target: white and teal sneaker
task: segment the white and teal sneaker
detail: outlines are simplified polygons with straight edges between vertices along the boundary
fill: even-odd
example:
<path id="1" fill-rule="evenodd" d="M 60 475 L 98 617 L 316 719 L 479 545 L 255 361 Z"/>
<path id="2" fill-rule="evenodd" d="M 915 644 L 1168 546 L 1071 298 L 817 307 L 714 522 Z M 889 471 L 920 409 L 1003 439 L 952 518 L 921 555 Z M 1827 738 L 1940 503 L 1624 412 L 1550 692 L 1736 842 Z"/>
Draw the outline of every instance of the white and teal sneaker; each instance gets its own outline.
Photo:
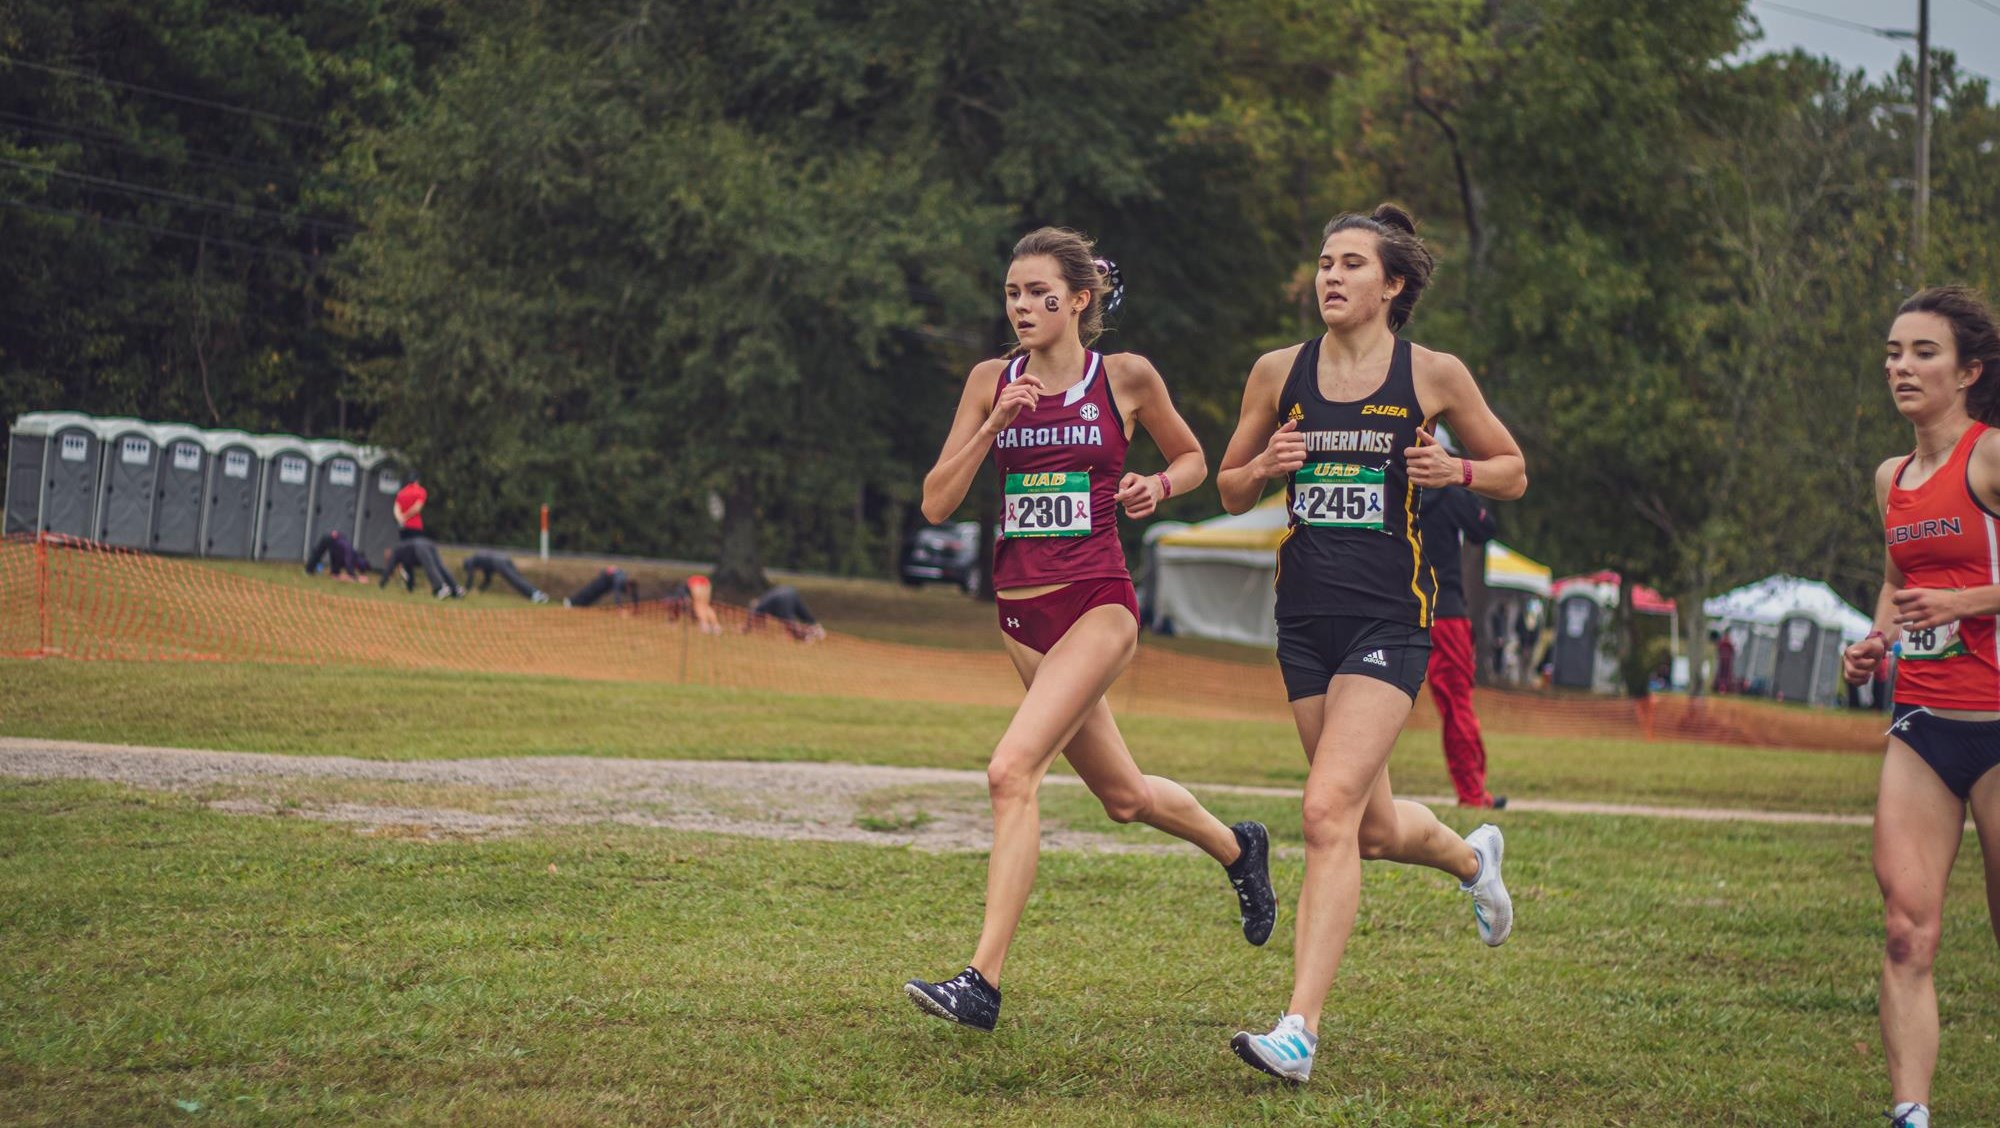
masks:
<path id="1" fill-rule="evenodd" d="M 1504 842 L 1501 830 L 1493 824 L 1483 824 L 1466 836 L 1465 841 L 1479 855 L 1479 871 L 1471 881 L 1462 883 L 1460 888 L 1471 894 L 1475 919 L 1480 937 L 1489 946 L 1499 946 L 1509 938 L 1513 924 L 1511 898 L 1503 883 L 1501 871 Z"/>
<path id="2" fill-rule="evenodd" d="M 1232 1048 L 1240 1058 L 1253 1067 L 1287 1081 L 1303 1083 L 1309 1080 L 1317 1041 L 1317 1036 L 1307 1030 L 1302 1016 L 1287 1013 L 1268 1034 L 1236 1033 L 1231 1042 Z"/>
<path id="3" fill-rule="evenodd" d="M 1896 1105 L 1886 1116 L 1890 1119 L 1892 1128 L 1930 1128 L 1930 1117 L 1928 1107 L 1916 1102 L 1903 1102 Z"/>

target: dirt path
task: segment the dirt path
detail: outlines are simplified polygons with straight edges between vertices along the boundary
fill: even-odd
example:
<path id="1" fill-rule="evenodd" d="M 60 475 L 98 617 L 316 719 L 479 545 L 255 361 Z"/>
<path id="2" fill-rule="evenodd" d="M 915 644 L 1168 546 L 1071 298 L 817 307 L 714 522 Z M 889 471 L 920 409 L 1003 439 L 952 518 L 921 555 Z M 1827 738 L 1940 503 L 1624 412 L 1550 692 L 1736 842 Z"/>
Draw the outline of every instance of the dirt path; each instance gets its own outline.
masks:
<path id="1" fill-rule="evenodd" d="M 544 825 L 609 823 L 725 833 L 776 839 L 904 845 L 933 850 L 983 850 L 990 841 L 983 772 L 823 763 L 643 760 L 578 757 L 538 757 L 390 762 L 341 757 L 277 755 L 126 746 L 0 737 L 0 775 L 27 778 L 91 779 L 194 795 L 219 812 L 312 818 L 356 824 L 369 832 L 424 837 L 478 836 Z M 1869 826 L 1869 815 L 1644 806 L 1521 799 L 1509 809 L 1569 814 L 1641 816 L 1712 821 Z M 1174 844 L 1137 844 L 1044 820 L 1046 848 L 1114 852 L 1153 852 L 1192 849 Z M 1197 784 L 1197 792 L 1297 798 L 1296 789 Z M 1075 778 L 1050 776 L 1052 786 L 1080 786 Z M 1412 797 L 1435 805 L 1452 803 L 1448 797 Z"/>

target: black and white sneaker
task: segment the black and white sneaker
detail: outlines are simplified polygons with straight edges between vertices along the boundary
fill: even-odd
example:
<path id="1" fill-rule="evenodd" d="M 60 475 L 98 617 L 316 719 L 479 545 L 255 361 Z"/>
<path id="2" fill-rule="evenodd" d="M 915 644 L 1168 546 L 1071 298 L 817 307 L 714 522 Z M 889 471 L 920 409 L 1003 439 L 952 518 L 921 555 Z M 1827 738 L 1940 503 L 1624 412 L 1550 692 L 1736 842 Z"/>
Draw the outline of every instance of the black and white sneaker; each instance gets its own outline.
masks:
<path id="1" fill-rule="evenodd" d="M 1244 936 L 1250 944 L 1260 946 L 1267 941 L 1275 925 L 1277 905 L 1269 874 L 1269 849 L 1268 832 L 1262 824 L 1254 821 L 1244 821 L 1231 826 L 1241 851 L 1238 859 L 1224 868 L 1238 897 Z"/>
<path id="2" fill-rule="evenodd" d="M 949 980 L 935 984 L 918 979 L 907 981 L 904 989 L 909 998 L 921 1009 L 936 1016 L 982 1031 L 992 1031 L 996 1025 L 1001 1002 L 1001 990 L 989 984 L 977 969 L 969 966 L 963 972 Z"/>

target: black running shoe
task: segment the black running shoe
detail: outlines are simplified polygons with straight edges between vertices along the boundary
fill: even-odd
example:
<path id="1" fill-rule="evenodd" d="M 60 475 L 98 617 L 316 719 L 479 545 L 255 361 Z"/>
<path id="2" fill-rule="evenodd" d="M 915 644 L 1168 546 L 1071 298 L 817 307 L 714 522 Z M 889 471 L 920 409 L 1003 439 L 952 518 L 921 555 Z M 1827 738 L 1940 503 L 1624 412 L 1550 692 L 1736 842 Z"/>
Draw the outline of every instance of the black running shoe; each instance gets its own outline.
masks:
<path id="1" fill-rule="evenodd" d="M 1251 945 L 1261 946 L 1268 940 L 1276 921 L 1277 905 L 1269 874 L 1269 846 L 1267 829 L 1256 821 L 1243 821 L 1231 827 L 1241 850 L 1239 859 L 1224 868 L 1239 900 L 1244 936 Z"/>
<path id="2" fill-rule="evenodd" d="M 992 1031 L 996 1025 L 1001 1002 L 1001 991 L 987 982 L 980 972 L 969 966 L 960 974 L 945 982 L 933 984 L 916 978 L 906 983 L 905 992 L 920 1009 L 937 1016 L 982 1031 Z"/>

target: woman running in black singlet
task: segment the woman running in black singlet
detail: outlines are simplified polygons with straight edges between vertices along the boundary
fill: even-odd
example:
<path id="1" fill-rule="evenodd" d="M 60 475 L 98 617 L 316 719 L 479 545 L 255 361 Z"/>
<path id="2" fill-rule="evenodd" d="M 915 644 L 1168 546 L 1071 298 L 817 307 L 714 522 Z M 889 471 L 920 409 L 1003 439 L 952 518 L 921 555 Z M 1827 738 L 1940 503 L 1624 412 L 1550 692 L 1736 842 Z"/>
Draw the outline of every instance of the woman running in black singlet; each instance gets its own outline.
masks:
<path id="1" fill-rule="evenodd" d="M 1134 655 L 1138 609 L 1116 528 L 1119 509 L 1135 519 L 1149 515 L 1164 496 L 1193 489 L 1207 474 L 1197 438 L 1179 415 L 1157 370 L 1142 356 L 1093 352 L 1114 271 L 1077 232 L 1044 227 L 1018 242 L 1006 280 L 1006 308 L 1020 343 L 1011 360 L 986 360 L 972 369 L 938 463 L 924 481 L 924 516 L 940 522 L 957 508 L 989 455 L 1003 476 L 1006 513 L 993 571 L 1004 645 L 1027 691 L 989 763 L 988 776 L 994 823 L 983 928 L 970 967 L 943 983 L 914 979 L 904 986 L 909 999 L 930 1014 L 986 1031 L 998 1020 L 1002 966 L 1034 881 L 1039 851 L 1038 787 L 1058 754 L 1063 756 L 1116 822 L 1140 821 L 1194 844 L 1222 864 L 1238 897 L 1246 940 L 1264 944 L 1275 921 L 1265 827 L 1252 821 L 1225 827 L 1177 782 L 1139 771 L 1103 696 Z M 1133 427 L 1144 427 L 1170 462 L 1166 471 L 1150 476 L 1125 472 L 1126 453 Z"/>
<path id="2" fill-rule="evenodd" d="M 1295 988 L 1285 1013 L 1270 1034 L 1237 1033 L 1231 1045 L 1247 1063 L 1284 1079 L 1303 1082 L 1310 1076 L 1321 1010 L 1357 915 L 1362 858 L 1421 864 L 1455 875 L 1472 895 L 1479 935 L 1491 946 L 1504 942 L 1511 928 L 1511 906 L 1500 878 L 1501 836 L 1490 824 L 1462 839 L 1423 805 L 1393 799 L 1385 764 L 1425 674 L 1436 582 L 1425 560 L 1417 516 L 1422 489 L 1461 484 L 1488 497 L 1512 499 L 1526 490 L 1525 464 L 1510 434 L 1488 408 L 1466 367 L 1454 357 L 1414 345 L 1398 336 L 1428 279 L 1432 264 L 1406 212 L 1386 203 L 1370 216 L 1340 215 L 1326 229 L 1314 283 L 1325 334 L 1259 358 L 1248 379 L 1239 422 L 1217 478 L 1225 509 L 1247 512 L 1272 480 L 1285 481 L 1291 524 L 1279 551 L 1277 584 L 1278 656 L 1309 766 L 1303 808 L 1307 871 L 1296 923 Z M 1471 458 L 1452 458 L 1429 433 L 1445 418 Z"/>

